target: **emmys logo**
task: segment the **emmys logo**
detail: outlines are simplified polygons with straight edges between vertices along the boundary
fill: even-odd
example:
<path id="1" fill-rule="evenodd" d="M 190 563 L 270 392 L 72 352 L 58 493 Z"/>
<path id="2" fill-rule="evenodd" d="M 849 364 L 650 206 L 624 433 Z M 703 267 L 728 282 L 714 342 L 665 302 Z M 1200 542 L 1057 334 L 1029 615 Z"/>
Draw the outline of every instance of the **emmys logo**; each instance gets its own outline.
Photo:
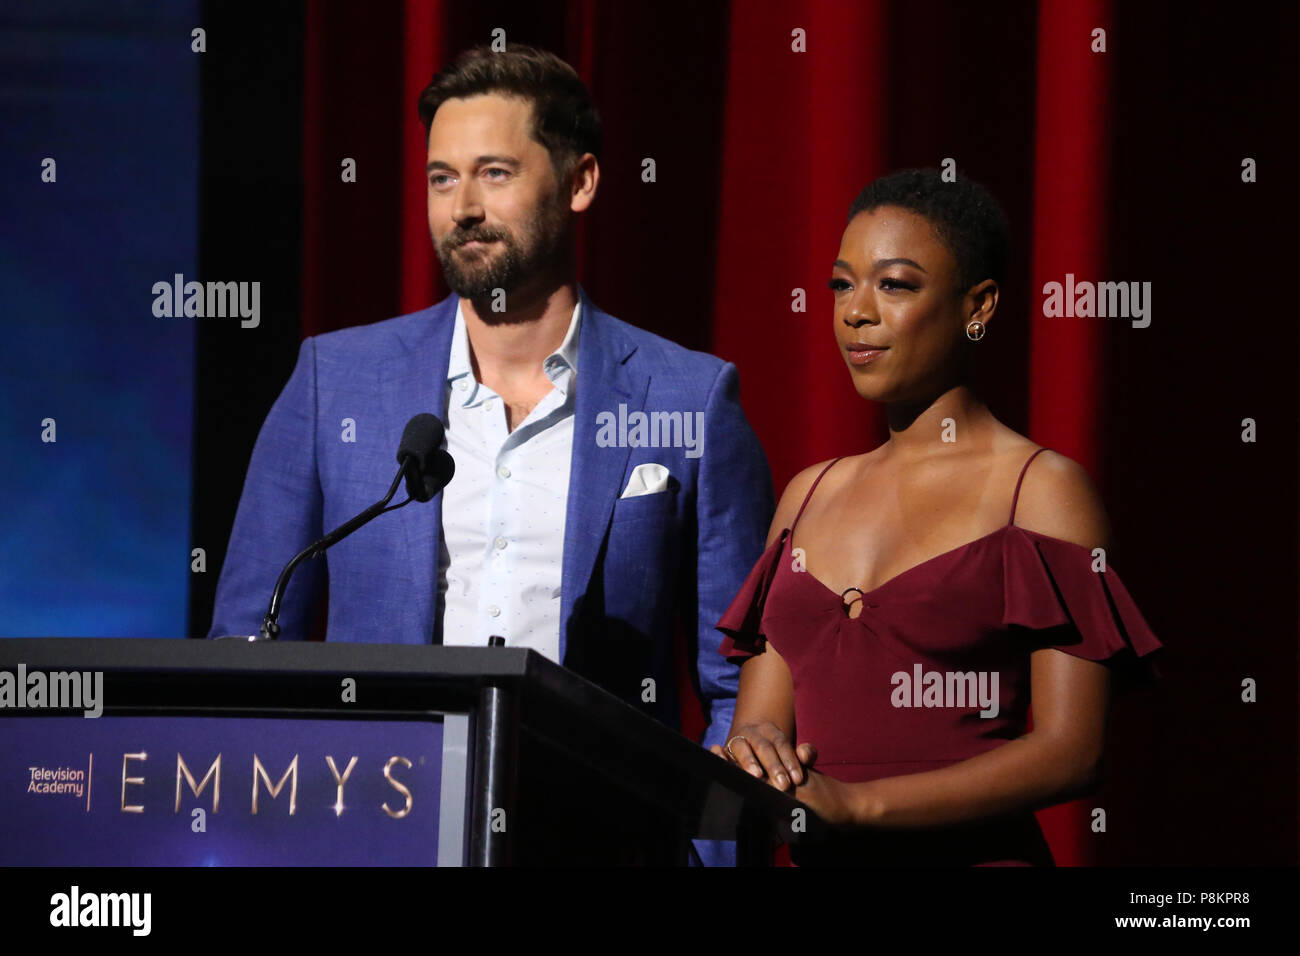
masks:
<path id="1" fill-rule="evenodd" d="M 284 791 L 289 816 L 297 815 L 299 805 L 299 754 L 295 754 L 282 775 L 276 781 L 255 752 L 252 756 L 250 815 L 258 815 L 268 801 L 277 801 Z M 171 803 L 174 815 L 181 812 L 183 790 L 187 789 L 197 800 L 211 784 L 212 814 L 220 813 L 222 792 L 223 755 L 219 753 L 198 781 L 181 754 L 177 752 Z M 119 810 L 123 813 L 144 814 L 146 809 L 144 798 L 150 792 L 143 765 L 148 759 L 147 752 L 122 754 Z M 407 757 L 394 755 L 383 764 L 382 773 L 384 780 L 401 799 L 392 806 L 385 800 L 379 807 L 391 819 L 402 819 L 409 815 L 413 807 L 414 797 L 411 788 L 395 774 L 397 768 L 409 769 L 414 765 Z M 359 761 L 354 754 L 342 770 L 331 754 L 323 758 L 332 779 L 334 801 L 331 807 L 336 817 L 342 816 L 345 808 L 344 789 Z M 239 787 L 245 794 L 250 792 L 244 787 Z"/>
<path id="2" fill-rule="evenodd" d="M 0 671 L 0 708 L 82 710 L 86 718 L 99 718 L 103 711 L 103 672 L 56 672 L 28 671 L 24 664 L 18 663 L 16 674 L 8 671 Z"/>

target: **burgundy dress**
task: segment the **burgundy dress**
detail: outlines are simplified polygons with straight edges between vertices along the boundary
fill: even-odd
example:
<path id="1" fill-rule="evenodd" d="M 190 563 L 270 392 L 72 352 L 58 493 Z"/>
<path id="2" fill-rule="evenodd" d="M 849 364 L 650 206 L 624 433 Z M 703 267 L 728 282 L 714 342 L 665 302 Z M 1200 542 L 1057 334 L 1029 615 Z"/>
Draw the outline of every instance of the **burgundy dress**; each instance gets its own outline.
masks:
<path id="1" fill-rule="evenodd" d="M 720 653 L 736 662 L 763 652 L 769 640 L 786 661 L 793 677 L 797 738 L 818 746 L 816 769 L 845 782 L 860 782 L 936 769 L 972 757 L 1025 734 L 1030 695 L 1030 652 L 1049 646 L 1082 658 L 1107 662 L 1121 690 L 1159 675 L 1144 657 L 1161 648 L 1112 566 L 1095 572 L 1090 549 L 1014 525 L 1015 508 L 1025 471 L 1040 447 L 1021 469 L 1006 526 L 908 569 L 861 596 L 861 615 L 850 619 L 840 596 L 803 569 L 790 544 L 798 520 L 830 463 L 815 480 L 793 523 L 762 555 L 717 627 L 725 634 Z M 817 849 L 792 848 L 795 864 L 938 865 L 1019 864 L 1053 865 L 1052 858 L 1032 811 L 974 825 L 922 830 L 855 831 Z M 978 676 L 983 674 L 984 701 L 996 700 L 997 706 L 979 704 Z M 971 673 L 968 683 L 952 675 Z"/>

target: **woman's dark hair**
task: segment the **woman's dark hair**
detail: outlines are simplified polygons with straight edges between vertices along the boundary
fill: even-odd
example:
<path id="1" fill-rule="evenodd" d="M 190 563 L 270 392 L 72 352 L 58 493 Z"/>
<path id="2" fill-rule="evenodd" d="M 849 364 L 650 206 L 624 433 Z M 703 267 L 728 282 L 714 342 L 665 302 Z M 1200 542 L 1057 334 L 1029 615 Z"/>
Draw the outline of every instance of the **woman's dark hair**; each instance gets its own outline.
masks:
<path id="1" fill-rule="evenodd" d="M 516 96 L 531 101 L 533 108 L 533 138 L 547 148 L 557 177 L 563 179 L 582 155 L 589 152 L 599 158 L 602 138 L 600 117 L 582 80 L 570 65 L 555 55 L 528 45 L 508 43 L 504 51 L 494 52 L 486 45 L 467 50 L 436 74 L 419 96 L 417 107 L 427 138 L 435 112 L 445 100 L 489 93 Z"/>
<path id="2" fill-rule="evenodd" d="M 988 278 L 1003 285 L 1009 254 L 1008 228 L 1005 216 L 996 200 L 981 186 L 969 180 L 944 181 L 940 172 L 932 169 L 909 169 L 878 178 L 863 189 L 850 207 L 848 217 L 849 222 L 859 213 L 887 206 L 904 208 L 926 218 L 949 248 L 957 262 L 962 292 Z"/>

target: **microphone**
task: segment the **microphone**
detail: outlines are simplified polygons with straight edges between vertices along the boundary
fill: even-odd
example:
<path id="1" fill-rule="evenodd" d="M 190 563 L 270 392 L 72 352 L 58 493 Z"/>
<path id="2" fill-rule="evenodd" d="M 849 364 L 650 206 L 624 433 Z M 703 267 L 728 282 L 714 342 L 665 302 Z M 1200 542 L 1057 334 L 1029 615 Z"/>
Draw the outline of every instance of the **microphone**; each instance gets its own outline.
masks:
<path id="1" fill-rule="evenodd" d="M 397 454 L 398 463 L 403 465 L 407 480 L 407 490 L 410 497 L 418 502 L 426 502 L 451 480 L 455 469 L 454 461 L 448 452 L 442 448 L 445 432 L 441 422 L 434 414 L 422 413 L 412 417 L 405 427 Z"/>
<path id="2" fill-rule="evenodd" d="M 380 514 L 403 507 L 413 501 L 428 502 L 454 477 L 455 463 L 449 453 L 441 447 L 445 434 L 441 421 L 433 414 L 421 413 L 412 417 L 405 427 L 397 454 L 399 469 L 385 497 L 313 543 L 290 560 L 279 576 L 259 636 L 248 636 L 249 641 L 276 640 L 279 635 L 278 617 L 283 596 L 293 572 L 301 563 L 317 556 Z M 387 507 L 405 476 L 409 498 L 398 505 Z"/>

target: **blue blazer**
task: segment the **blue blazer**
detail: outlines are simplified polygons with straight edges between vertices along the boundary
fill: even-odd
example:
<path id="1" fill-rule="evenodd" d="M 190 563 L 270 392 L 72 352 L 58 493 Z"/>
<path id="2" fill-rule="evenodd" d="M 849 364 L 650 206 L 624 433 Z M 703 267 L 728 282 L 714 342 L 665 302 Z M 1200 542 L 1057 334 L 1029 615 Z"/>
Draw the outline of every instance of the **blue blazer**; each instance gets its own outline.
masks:
<path id="1" fill-rule="evenodd" d="M 738 669 L 719 656 L 716 625 L 761 553 L 774 506 L 767 460 L 739 404 L 736 366 L 638 329 L 598 310 L 579 287 L 583 308 L 579 340 L 574 433 L 563 552 L 560 647 L 562 663 L 675 729 L 679 726 L 673 636 L 679 619 L 694 663 L 690 676 L 710 722 L 702 744 L 722 743 L 734 711 Z M 293 374 L 265 420 L 252 455 L 219 583 L 211 635 L 257 633 L 278 573 L 292 555 L 380 498 L 396 472 L 395 454 L 404 426 L 416 413 L 431 412 L 446 422 L 445 390 L 457 300 L 454 294 L 426 310 L 305 339 Z M 314 601 L 328 568 L 328 641 L 419 644 L 440 643 L 437 582 L 442 496 L 376 519 L 297 571 L 289 586 L 280 618 L 283 639 L 304 639 Z M 625 429 L 621 443 L 610 423 L 635 412 L 704 413 L 700 447 L 634 447 L 636 428 Z M 663 464 L 671 475 L 667 491 L 620 499 L 634 468 L 643 463 Z M 655 702 L 642 701 L 646 677 L 655 679 Z"/>

